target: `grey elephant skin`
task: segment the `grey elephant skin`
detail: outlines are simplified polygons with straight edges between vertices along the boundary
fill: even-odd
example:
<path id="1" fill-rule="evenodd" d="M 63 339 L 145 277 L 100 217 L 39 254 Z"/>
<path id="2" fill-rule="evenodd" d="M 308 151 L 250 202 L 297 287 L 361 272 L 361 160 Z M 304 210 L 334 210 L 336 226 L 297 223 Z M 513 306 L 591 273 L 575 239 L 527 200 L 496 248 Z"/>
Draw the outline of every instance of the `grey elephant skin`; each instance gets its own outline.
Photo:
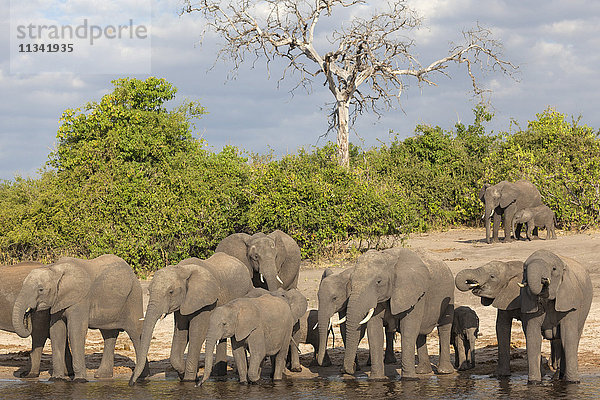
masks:
<path id="1" fill-rule="evenodd" d="M 459 370 L 467 370 L 475 367 L 475 344 L 476 340 L 479 335 L 479 319 L 475 311 L 469 307 L 465 306 L 455 307 L 451 335 L 451 344 L 453 345 L 455 353 L 455 368 Z"/>
<path id="2" fill-rule="evenodd" d="M 525 261 L 523 272 L 523 286 L 521 290 L 521 306 L 525 328 L 528 363 L 528 378 L 530 383 L 541 383 L 541 372 L 540 367 L 542 334 L 545 339 L 560 339 L 562 346 L 562 354 L 560 360 L 559 377 L 568 382 L 579 382 L 578 363 L 578 345 L 591 304 L 593 296 L 592 284 L 587 270 L 575 260 L 557 255 L 549 250 L 537 250 Z"/>
<path id="3" fill-rule="evenodd" d="M 104 340 L 104 350 L 101 363 L 95 375 L 99 378 L 113 377 L 115 343 L 120 331 L 127 332 L 137 353 L 139 352 L 142 313 L 143 309 L 141 285 L 129 265 L 122 259 L 114 255 L 104 255 L 94 259 L 86 260 L 65 257 L 46 267 L 34 269 L 26 277 L 15 303 L 12 314 L 15 330 L 21 337 L 26 337 L 32 332 L 23 322 L 30 309 L 39 311 L 50 310 L 50 335 L 52 347 L 52 379 L 66 379 L 65 351 L 67 339 L 72 353 L 74 381 L 86 381 L 85 352 L 85 339 L 88 328 L 100 329 Z M 139 359 L 141 371 L 147 368 L 146 358 Z"/>
<path id="4" fill-rule="evenodd" d="M 203 383 L 209 378 L 211 371 L 215 344 L 224 338 L 231 338 L 233 354 L 241 383 L 258 381 L 260 377 L 260 366 L 265 356 L 270 356 L 273 367 L 271 377 L 275 380 L 281 380 L 290 344 L 294 323 L 299 320 L 306 311 L 306 299 L 302 302 L 303 296 L 296 290 L 294 294 L 286 293 L 281 296 L 267 294 L 252 298 L 246 297 L 236 299 L 215 309 L 210 318 L 206 341 L 205 370 L 203 378 L 199 385 Z M 245 357 L 247 349 L 250 355 L 249 360 Z"/>
<path id="5" fill-rule="evenodd" d="M 43 267 L 43 264 L 35 262 L 24 262 L 9 266 L 0 266 L 0 275 L 2 278 L 0 282 L 0 329 L 10 332 L 15 332 L 12 320 L 12 313 L 15 301 L 21 289 L 23 282 L 29 273 L 34 269 Z M 49 337 L 50 315 L 49 310 L 44 311 L 35 311 L 30 313 L 31 320 L 28 322 L 31 327 L 32 348 L 30 355 L 29 369 L 21 372 L 20 377 L 31 378 L 39 377 L 42 351 L 46 341 Z"/>
<path id="6" fill-rule="evenodd" d="M 349 267 L 338 273 L 334 274 L 330 269 L 326 269 L 323 273 L 317 294 L 318 300 L 318 321 L 317 325 L 319 341 L 317 348 L 317 364 L 323 366 L 329 366 L 331 363 L 327 354 L 327 342 L 333 315 L 337 312 L 340 323 L 339 326 L 344 345 L 346 344 L 346 318 L 348 301 L 350 294 L 350 277 L 354 271 L 355 267 Z M 384 312 L 383 322 L 386 332 L 386 344 L 384 362 L 389 364 L 397 362 L 396 360 L 393 347 L 397 324 L 397 318 L 391 315 L 388 306 Z M 359 342 L 363 338 L 366 332 L 366 325 L 362 324 L 360 331 L 360 337 Z M 359 368 L 358 358 L 355 359 L 356 368 Z"/>
<path id="7" fill-rule="evenodd" d="M 251 275 L 253 286 L 265 288 L 271 291 L 281 288 L 286 289 L 297 288 L 297 284 L 300 267 L 301 257 L 300 249 L 295 240 L 281 230 L 276 230 L 268 235 L 260 232 L 251 236 L 244 233 L 236 233 L 228 236 L 220 242 L 215 251 L 225 253 L 237 258 L 244 263 Z"/>
<path id="8" fill-rule="evenodd" d="M 531 182 L 524 180 L 519 180 L 515 182 L 502 181 L 494 185 L 485 184 L 480 191 L 479 196 L 480 200 L 485 204 L 485 210 L 483 215 L 486 231 L 486 243 L 498 241 L 498 232 L 501 220 L 504 228 L 504 242 L 511 242 L 511 224 L 515 213 L 521 210 L 542 205 L 541 196 L 537 188 Z M 491 236 L 490 232 L 490 224 L 493 216 L 493 231 Z M 515 231 L 515 238 L 519 239 L 519 232 Z"/>
<path id="9" fill-rule="evenodd" d="M 556 221 L 554 212 L 546 205 L 542 205 L 536 207 L 524 209 L 516 212 L 512 221 L 512 228 L 514 232 L 517 224 L 526 224 L 527 226 L 526 235 L 528 240 L 532 240 L 533 237 L 532 232 L 535 228 L 545 228 L 547 232 L 546 239 L 556 239 L 555 226 L 555 221 Z"/>
<path id="10" fill-rule="evenodd" d="M 252 287 L 248 270 L 240 260 L 219 251 L 207 259 L 188 258 L 175 265 L 168 266 L 157 271 L 149 286 L 149 298 L 141 335 L 141 350 L 138 354 L 138 360 L 146 358 L 155 326 L 158 320 L 168 314 L 173 313 L 175 325 L 170 354 L 170 363 L 184 381 L 196 381 L 199 358 L 203 342 L 204 343 L 210 315 L 215 308 L 239 297 L 245 296 Z M 226 373 L 226 342 L 219 344 L 217 355 L 221 375 Z M 129 383 L 134 384 L 141 375 L 142 371 L 137 364 Z M 184 352 L 189 343 L 187 358 L 184 363 Z"/>
<path id="11" fill-rule="evenodd" d="M 350 279 L 350 293 L 347 310 L 347 334 L 343 371 L 350 374 L 354 373 L 354 363 L 360 335 L 360 325 L 366 322 L 371 360 L 371 379 L 384 378 L 383 341 L 383 321 L 386 304 L 389 304 L 390 313 L 399 317 L 398 329 L 401 334 L 402 358 L 402 379 L 415 379 L 417 373 L 430 373 L 431 367 L 426 342 L 427 336 L 434 328 L 438 327 L 440 351 L 438 373 L 452 373 L 454 369 L 450 361 L 450 334 L 453 317 L 454 293 L 454 280 L 451 272 L 445 263 L 430 258 L 424 254 L 401 248 L 394 248 L 382 252 L 371 250 L 359 257 Z M 415 369 L 415 346 L 417 347 L 419 363 Z"/>

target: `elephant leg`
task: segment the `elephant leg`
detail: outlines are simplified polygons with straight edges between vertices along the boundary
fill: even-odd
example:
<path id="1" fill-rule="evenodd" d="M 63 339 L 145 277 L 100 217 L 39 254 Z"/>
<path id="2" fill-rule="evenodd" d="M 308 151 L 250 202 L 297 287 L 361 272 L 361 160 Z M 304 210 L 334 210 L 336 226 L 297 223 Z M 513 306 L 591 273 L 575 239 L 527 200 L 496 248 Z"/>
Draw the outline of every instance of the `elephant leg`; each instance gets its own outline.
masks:
<path id="1" fill-rule="evenodd" d="M 510 343 L 511 337 L 512 317 L 502 310 L 498 310 L 496 321 L 496 333 L 498 345 L 498 363 L 496 369 L 496 375 L 501 377 L 510 375 Z"/>
<path id="2" fill-rule="evenodd" d="M 498 242 L 499 240 L 498 234 L 501 221 L 501 215 L 494 213 L 493 218 L 492 240 L 492 242 Z"/>
<path id="3" fill-rule="evenodd" d="M 401 379 L 406 380 L 412 380 L 417 379 L 415 368 L 415 349 L 418 333 L 418 329 L 420 325 L 420 319 L 413 315 L 411 315 L 417 311 L 417 307 L 422 308 L 422 304 L 417 304 L 413 310 L 400 320 L 401 346 L 402 351 L 401 354 L 401 369 L 402 367 Z"/>
<path id="4" fill-rule="evenodd" d="M 32 315 L 32 331 L 31 335 L 32 341 L 32 349 L 30 353 L 30 367 L 29 371 L 23 371 L 20 375 L 21 378 L 34 378 L 39 377 L 42 352 L 46 342 L 49 336 L 50 316 L 49 312 L 34 312 Z"/>
<path id="5" fill-rule="evenodd" d="M 223 339 L 219 341 L 216 347 L 216 351 L 215 364 L 213 368 L 213 376 L 227 376 L 227 339 Z"/>
<path id="6" fill-rule="evenodd" d="M 194 316 L 190 321 L 189 326 L 189 341 L 187 357 L 185 365 L 185 371 L 183 381 L 195 381 L 197 377 L 199 358 L 201 351 L 202 344 L 204 343 L 206 336 L 210 314 L 208 311 L 203 311 Z"/>
<path id="7" fill-rule="evenodd" d="M 114 358 L 114 353 L 116 341 L 119 335 L 119 331 L 115 329 L 105 330 L 107 329 L 100 329 L 104 342 L 104 346 L 102 359 L 99 367 L 96 372 L 94 376 L 96 378 L 110 378 L 113 376 Z"/>
<path id="8" fill-rule="evenodd" d="M 580 337 L 580 332 L 577 327 L 576 312 L 569 312 L 563 319 L 560 324 L 560 332 L 563 350 L 562 358 L 564 358 L 564 380 L 573 383 L 579 383 L 580 379 L 578 369 L 578 358 L 577 354 Z"/>
<path id="9" fill-rule="evenodd" d="M 449 318 L 444 318 L 443 320 L 449 323 L 438 325 L 439 356 L 438 369 L 437 367 L 438 374 L 449 374 L 454 372 L 454 369 L 450 360 L 450 340 L 453 316 L 453 305 L 448 307 L 452 307 L 452 311 L 449 315 Z"/>
<path id="10" fill-rule="evenodd" d="M 174 314 L 174 330 L 170 355 L 170 361 L 171 365 L 177 372 L 180 378 L 183 379 L 185 371 L 184 355 L 185 349 L 188 343 L 189 333 L 189 318 L 182 316 L 177 310 Z"/>
<path id="11" fill-rule="evenodd" d="M 369 376 L 370 379 L 380 379 L 385 377 L 384 365 L 383 348 L 384 333 L 383 329 L 383 310 L 373 316 L 367 323 L 367 334 L 371 364 L 371 372 Z"/>
<path id="12" fill-rule="evenodd" d="M 295 372 L 300 372 L 302 371 L 302 367 L 300 363 L 299 356 L 299 351 L 295 344 L 291 341 L 289 348 L 290 367 L 290 371 Z"/>
<path id="13" fill-rule="evenodd" d="M 260 378 L 260 370 L 261 364 L 266 355 L 266 349 L 264 341 L 264 337 L 262 338 L 257 337 L 254 333 L 251 333 L 247 339 L 250 356 L 249 358 L 248 373 L 248 380 L 252 383 L 258 382 Z"/>
<path id="14" fill-rule="evenodd" d="M 65 374 L 66 370 L 65 361 L 65 350 L 67 343 L 67 327 L 65 322 L 62 318 L 62 312 L 61 312 L 52 317 L 49 331 L 51 340 L 52 356 L 52 371 L 51 380 L 66 380 L 67 378 Z"/>
<path id="15" fill-rule="evenodd" d="M 510 207 L 506 209 L 505 208 L 503 221 L 504 235 L 504 242 L 512 242 L 511 233 L 511 222 L 516 212 L 517 211 Z M 517 233 L 518 232 L 520 233 L 520 223 L 517 226 L 517 232 L 515 232 L 515 238 L 518 238 Z"/>
<path id="16" fill-rule="evenodd" d="M 428 374 L 432 372 L 432 369 L 427 347 L 427 335 L 421 335 L 423 334 L 417 336 L 416 343 L 418 363 L 416 369 L 416 374 Z"/>
<path id="17" fill-rule="evenodd" d="M 526 324 L 526 346 L 528 362 L 528 384 L 534 384 L 541 383 L 541 345 L 542 341 L 541 328 L 541 317 L 537 317 L 534 319 L 529 319 Z"/>
<path id="18" fill-rule="evenodd" d="M 285 364 L 288 351 L 290 349 L 291 335 L 291 330 L 285 334 L 286 335 L 283 340 L 283 344 L 284 344 L 274 358 L 274 364 L 272 365 L 273 373 L 273 380 L 277 381 L 282 379 L 283 371 L 285 367 Z"/>
<path id="19" fill-rule="evenodd" d="M 455 363 L 456 367 L 459 371 L 466 370 L 466 349 L 464 341 L 462 337 L 457 337 L 455 347 Z"/>
<path id="20" fill-rule="evenodd" d="M 386 342 L 384 362 L 386 364 L 394 364 L 397 362 L 394 351 L 395 330 L 389 330 L 389 327 L 386 331 L 385 337 Z"/>
<path id="21" fill-rule="evenodd" d="M 238 342 L 232 338 L 232 351 L 236 366 L 239 378 L 240 383 L 246 383 L 248 378 L 248 368 L 247 361 L 245 344 L 242 342 Z"/>
<path id="22" fill-rule="evenodd" d="M 85 343 L 88 326 L 88 314 L 89 306 L 85 305 L 79 305 L 78 310 L 73 310 L 67 317 L 67 333 L 73 359 L 74 382 L 87 382 L 87 374 L 85 362 Z"/>

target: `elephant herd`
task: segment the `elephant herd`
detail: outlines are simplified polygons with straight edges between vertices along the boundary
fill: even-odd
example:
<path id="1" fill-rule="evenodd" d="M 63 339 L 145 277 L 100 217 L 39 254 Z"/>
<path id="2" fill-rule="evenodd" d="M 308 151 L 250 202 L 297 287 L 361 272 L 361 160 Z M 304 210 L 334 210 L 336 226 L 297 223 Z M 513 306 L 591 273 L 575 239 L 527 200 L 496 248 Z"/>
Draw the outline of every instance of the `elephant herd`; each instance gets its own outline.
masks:
<path id="1" fill-rule="evenodd" d="M 332 364 L 327 352 L 327 338 L 336 313 L 345 348 L 342 372 L 353 375 L 358 368 L 357 349 L 361 338 L 367 333 L 370 358 L 370 379 L 384 378 L 384 363 L 396 363 L 393 345 L 395 332 L 401 336 L 401 378 L 410 380 L 432 371 L 427 344 L 428 335 L 437 328 L 439 348 L 438 374 L 449 374 L 458 369 L 472 368 L 475 364 L 474 352 L 479 323 L 477 315 L 468 307 L 454 307 L 454 290 L 467 291 L 481 298 L 482 305 L 497 307 L 496 329 L 498 344 L 497 375 L 510 375 L 510 340 L 512 319 L 520 320 L 525 331 L 530 383 L 540 382 L 541 338 L 552 340 L 552 359 L 562 379 L 572 382 L 578 382 L 577 350 L 584 323 L 591 305 L 592 285 L 587 271 L 575 261 L 546 250 L 538 250 L 524 261 L 494 261 L 475 269 L 464 269 L 454 277 L 446 263 L 432 258 L 425 251 L 394 248 L 381 251 L 370 250 L 358 257 L 354 265 L 336 274 L 326 269 L 318 286 L 318 310 L 308 310 L 306 298 L 297 289 L 301 250 L 290 236 L 278 230 L 268 234 L 233 234 L 224 239 L 208 259 L 190 258 L 158 270 L 149 285 L 149 300 L 144 314 L 141 286 L 128 264 L 116 255 L 106 255 L 90 260 L 63 258 L 48 266 L 35 263 L 23 263 L 1 269 L 0 298 L 0 329 L 32 337 L 31 366 L 22 376 L 39 376 L 41 352 L 48 336 L 52 347 L 52 379 L 86 380 L 85 337 L 88 328 L 99 329 L 105 342 L 102 360 L 95 377 L 112 377 L 115 343 L 119 332 L 126 331 L 135 349 L 136 365 L 130 380 L 131 385 L 149 375 L 148 356 L 156 322 L 168 314 L 174 314 L 174 329 L 169 361 L 182 380 L 203 383 L 212 375 L 227 374 L 227 338 L 230 344 L 240 382 L 257 382 L 265 357 L 271 357 L 271 378 L 280 380 L 285 367 L 299 372 L 298 343 L 310 343 L 315 348 L 315 363 L 323 367 Z M 535 207 L 539 192 L 523 180 L 514 184 L 532 196 L 509 201 L 510 185 L 482 188 L 487 217 L 486 228 L 489 242 L 489 218 L 494 215 L 494 239 L 503 214 L 506 239 L 510 238 L 512 219 L 519 210 Z M 197 377 L 203 344 L 205 369 L 203 377 Z M 450 343 L 455 349 L 454 365 L 450 356 Z"/>

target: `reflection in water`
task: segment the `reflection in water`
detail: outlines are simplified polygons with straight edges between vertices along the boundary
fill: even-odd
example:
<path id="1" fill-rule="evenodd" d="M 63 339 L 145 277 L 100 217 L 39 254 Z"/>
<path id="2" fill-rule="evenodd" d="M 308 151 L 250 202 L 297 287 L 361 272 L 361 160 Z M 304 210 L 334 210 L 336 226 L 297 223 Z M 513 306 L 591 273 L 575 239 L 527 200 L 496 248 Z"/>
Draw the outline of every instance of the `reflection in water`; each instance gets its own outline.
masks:
<path id="1" fill-rule="evenodd" d="M 338 378 L 307 380 L 290 380 L 274 383 L 265 382 L 258 385 L 241 385 L 233 378 L 226 381 L 209 381 L 200 388 L 196 388 L 193 383 L 182 383 L 172 380 L 152 380 L 130 388 L 125 380 L 89 382 L 83 385 L 69 382 L 52 382 L 0 381 L 0 397 L 21 400 L 37 398 L 50 399 L 178 399 L 186 397 L 232 399 L 236 400 L 243 399 L 349 399 L 353 398 L 376 399 L 394 398 L 449 399 L 541 399 L 545 398 L 590 399 L 597 398 L 600 391 L 600 375 L 584 375 L 580 385 L 569 385 L 558 382 L 545 381 L 542 385 L 536 386 L 527 385 L 527 377 L 522 375 L 503 380 L 499 380 L 485 376 L 434 376 L 416 381 L 404 381 L 372 382 L 364 380 L 343 380 Z"/>

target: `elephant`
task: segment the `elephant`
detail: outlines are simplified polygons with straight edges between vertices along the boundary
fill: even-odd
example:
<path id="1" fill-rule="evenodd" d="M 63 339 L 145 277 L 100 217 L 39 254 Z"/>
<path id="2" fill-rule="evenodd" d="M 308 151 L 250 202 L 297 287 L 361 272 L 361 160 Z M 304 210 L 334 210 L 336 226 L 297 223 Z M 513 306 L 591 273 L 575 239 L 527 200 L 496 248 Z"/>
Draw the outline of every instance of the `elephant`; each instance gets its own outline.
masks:
<path id="1" fill-rule="evenodd" d="M 49 334 L 51 339 L 52 349 L 52 380 L 66 379 L 65 353 L 68 339 L 72 357 L 74 380 L 80 382 L 86 382 L 85 349 L 85 340 L 88 328 L 101 330 L 104 341 L 104 349 L 101 364 L 95 374 L 96 378 L 113 377 L 114 355 L 115 344 L 120 331 L 126 331 L 133 343 L 136 354 L 139 354 L 143 309 L 141 285 L 130 266 L 118 256 L 107 254 L 90 260 L 64 257 L 46 267 L 34 269 L 28 274 L 16 299 L 12 314 L 12 320 L 16 333 L 23 337 L 29 336 L 32 332 L 24 321 L 32 310 L 40 311 L 49 310 L 50 318 Z M 146 357 L 138 357 L 140 372 L 148 372 Z"/>
<path id="2" fill-rule="evenodd" d="M 497 313 L 495 327 L 498 346 L 498 360 L 496 368 L 496 376 L 501 377 L 510 376 L 510 351 L 512 320 L 524 321 L 521 309 L 521 292 L 520 285 L 523 274 L 523 261 L 499 261 L 495 260 L 477 268 L 460 270 L 455 279 L 455 284 L 458 290 L 463 292 L 470 291 L 476 296 L 481 297 L 481 305 L 496 307 Z M 560 343 L 554 342 L 552 348 L 553 358 L 560 355 Z"/>
<path id="3" fill-rule="evenodd" d="M 516 224 L 527 224 L 527 229 L 526 234 L 528 240 L 532 240 L 532 232 L 534 228 L 545 228 L 547 232 L 546 240 L 551 239 L 556 239 L 555 226 L 555 221 L 556 221 L 554 212 L 546 205 L 538 206 L 517 211 L 514 216 L 512 222 L 512 228 L 514 232 Z"/>
<path id="4" fill-rule="evenodd" d="M 206 336 L 205 369 L 203 377 L 198 386 L 202 385 L 209 377 L 211 372 L 215 344 L 223 339 L 231 338 L 233 353 L 239 376 L 240 383 L 257 382 L 260 378 L 260 367 L 265 356 L 271 356 L 273 380 L 281 380 L 291 340 L 293 327 L 306 311 L 306 299 L 297 290 L 293 289 L 280 295 L 266 294 L 259 297 L 242 297 L 216 308 L 210 317 L 208 331 Z M 246 350 L 250 352 L 249 361 L 246 357 Z"/>
<path id="5" fill-rule="evenodd" d="M 459 370 L 467 370 L 475 367 L 475 343 L 476 339 L 479 335 L 479 319 L 476 312 L 469 307 L 465 306 L 455 307 L 451 335 L 451 344 L 453 345 L 455 353 L 455 368 Z"/>
<path id="6" fill-rule="evenodd" d="M 355 268 L 350 277 L 350 289 L 346 318 L 346 350 L 344 356 L 343 372 L 353 374 L 355 369 L 354 362 L 359 341 L 361 324 L 367 323 L 367 332 L 372 365 L 370 379 L 384 378 L 383 341 L 383 320 L 387 305 L 392 315 L 399 317 L 398 328 L 401 335 L 402 357 L 401 355 L 402 379 L 415 379 L 417 373 L 430 373 L 431 369 L 426 342 L 427 335 L 437 326 L 438 328 L 440 352 L 437 373 L 444 374 L 455 372 L 450 359 L 450 336 L 453 317 L 454 301 L 454 285 L 452 273 L 445 263 L 431 259 L 424 253 L 419 253 L 403 248 L 394 248 L 383 251 L 369 250 L 357 259 Z M 415 369 L 415 345 L 418 351 L 419 365 Z"/>
<path id="7" fill-rule="evenodd" d="M 519 180 L 515 182 L 502 181 L 494 185 L 485 184 L 480 191 L 479 196 L 480 200 L 485 204 L 485 210 L 483 215 L 486 231 L 486 242 L 489 243 L 498 241 L 498 232 L 501 218 L 503 219 L 504 231 L 504 242 L 511 242 L 511 224 L 515 213 L 521 210 L 542 205 L 541 196 L 537 188 L 531 183 L 525 180 Z M 492 216 L 494 216 L 492 237 L 490 235 L 490 224 Z M 519 225 L 514 233 L 516 239 L 519 239 L 520 228 Z"/>
<path id="8" fill-rule="evenodd" d="M 337 311 L 339 319 L 338 323 L 344 344 L 346 343 L 346 317 L 349 294 L 350 294 L 350 277 L 355 267 L 349 267 L 338 273 L 334 274 L 332 270 L 328 268 L 323 273 L 317 294 L 318 300 L 318 322 L 316 326 L 318 330 L 319 343 L 317 347 L 317 361 L 318 365 L 325 366 L 331 365 L 327 351 L 327 346 L 328 334 L 332 325 L 332 317 Z M 396 362 L 396 360 L 393 347 L 397 324 L 397 319 L 388 312 L 385 315 L 383 323 L 386 328 L 386 346 L 384 360 L 385 364 L 391 364 Z M 361 326 L 360 341 L 366 332 L 366 326 Z M 358 369 L 358 359 L 356 358 L 355 363 Z"/>
<path id="9" fill-rule="evenodd" d="M 300 249 L 295 240 L 281 230 L 276 230 L 267 235 L 261 232 L 255 234 L 251 236 L 244 233 L 236 233 L 228 236 L 219 243 L 215 251 L 228 254 L 242 261 L 250 273 L 254 287 L 260 287 L 272 291 L 281 288 L 286 289 L 297 288 L 301 257 Z"/>
<path id="10" fill-rule="evenodd" d="M 593 289 L 589 274 L 583 266 L 572 259 L 558 255 L 548 250 L 537 250 L 525 262 L 523 268 L 523 281 L 521 285 L 521 308 L 525 330 L 528 365 L 528 381 L 533 384 L 541 382 L 540 357 L 542 336 L 547 339 L 560 339 L 562 346 L 560 361 L 559 377 L 568 382 L 579 382 L 578 363 L 578 346 L 585 322 L 590 309 L 593 296 Z"/>
<path id="11" fill-rule="evenodd" d="M 3 279 L 0 283 L 0 329 L 10 332 L 15 332 L 12 321 L 12 313 L 15 301 L 21 289 L 23 282 L 29 273 L 34 269 L 40 268 L 45 265 L 37 262 L 22 262 L 11 266 L 0 266 L 0 275 Z M 27 321 L 31 326 L 32 348 L 30 355 L 29 369 L 21 372 L 19 377 L 28 378 L 34 378 L 39 376 L 41 359 L 43 348 L 49 336 L 50 318 L 50 314 L 49 310 L 30 312 L 31 321 Z"/>
<path id="12" fill-rule="evenodd" d="M 141 350 L 137 355 L 138 360 L 142 360 L 147 356 L 155 325 L 159 319 L 165 315 L 173 313 L 175 322 L 170 355 L 170 362 L 182 381 L 196 381 L 199 358 L 206 334 L 209 318 L 214 309 L 232 300 L 246 295 L 252 286 L 247 268 L 237 258 L 218 252 L 207 259 L 189 258 L 183 260 L 176 265 L 171 265 L 161 269 L 156 272 L 149 286 L 149 298 L 142 329 L 141 340 Z M 218 374 L 222 375 L 226 374 L 226 343 L 220 343 L 217 352 Z M 142 371 L 137 364 L 128 384 L 133 385 L 140 376 Z M 188 355 L 184 363 L 184 353 L 189 341 Z"/>

